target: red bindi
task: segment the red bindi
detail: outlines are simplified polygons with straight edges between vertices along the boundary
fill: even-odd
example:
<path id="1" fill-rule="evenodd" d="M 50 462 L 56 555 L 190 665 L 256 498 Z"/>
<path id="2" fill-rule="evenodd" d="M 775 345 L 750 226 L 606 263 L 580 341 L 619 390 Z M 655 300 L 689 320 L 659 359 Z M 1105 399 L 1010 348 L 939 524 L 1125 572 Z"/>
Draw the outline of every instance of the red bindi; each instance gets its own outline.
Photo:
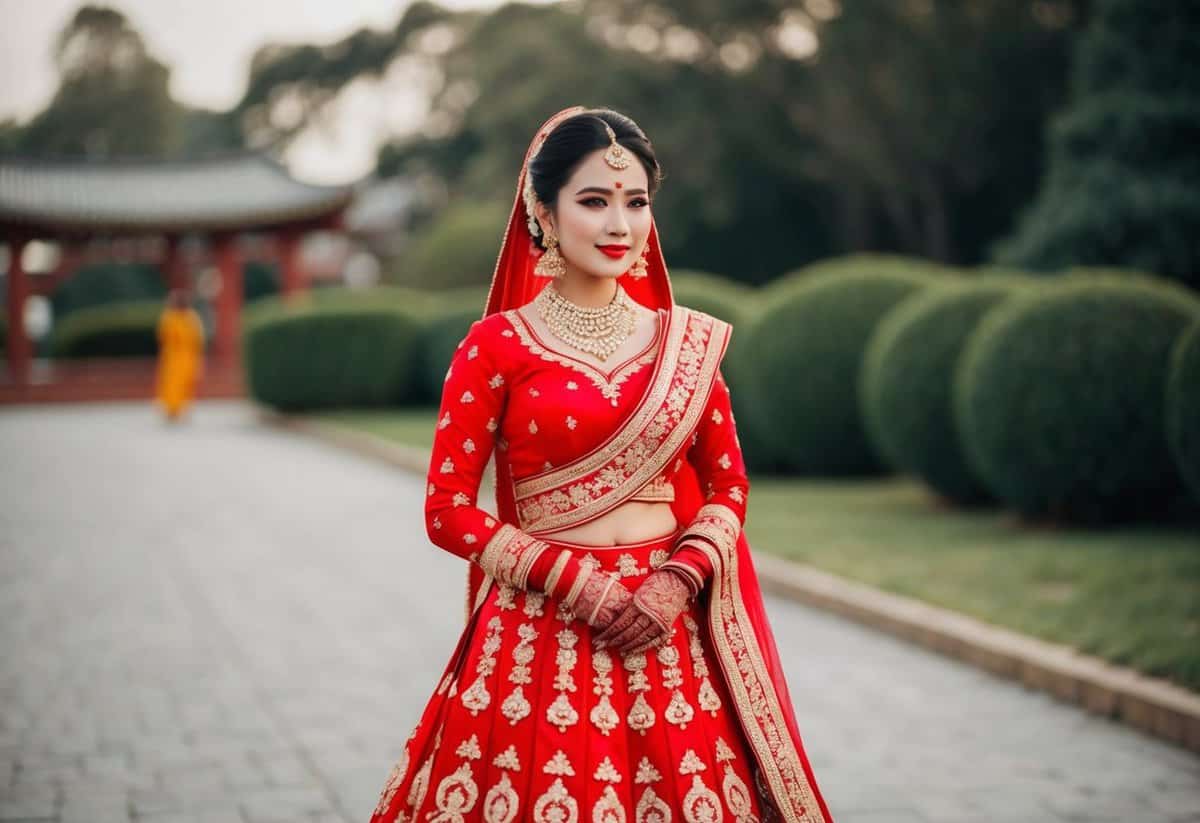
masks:
<path id="1" fill-rule="evenodd" d="M 618 181 L 614 183 L 615 188 L 619 189 L 622 188 L 622 183 Z"/>

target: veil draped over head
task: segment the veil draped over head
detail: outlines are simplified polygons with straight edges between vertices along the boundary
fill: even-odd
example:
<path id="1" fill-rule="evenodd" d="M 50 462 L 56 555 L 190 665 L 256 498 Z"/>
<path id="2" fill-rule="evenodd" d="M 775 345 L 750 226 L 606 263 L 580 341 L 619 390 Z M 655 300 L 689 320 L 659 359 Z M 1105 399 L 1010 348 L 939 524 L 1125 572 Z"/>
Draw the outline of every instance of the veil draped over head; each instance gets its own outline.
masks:
<path id="1" fill-rule="evenodd" d="M 716 625 L 740 639 L 733 645 L 714 637 L 715 647 L 737 703 L 740 721 L 755 750 L 762 775 L 785 822 L 832 823 L 804 751 L 774 636 L 768 620 L 745 532 L 739 532 L 735 554 L 729 559 L 721 587 L 724 595 L 708 602 L 710 637 Z M 527 150 L 517 183 L 515 198 L 494 272 L 483 317 L 523 306 L 552 280 L 532 273 L 542 252 L 529 231 L 524 194 L 530 163 L 547 136 L 566 118 L 589 111 L 583 106 L 571 106 L 553 115 L 538 129 Z M 653 218 L 646 253 L 646 277 L 634 278 L 627 271 L 617 279 L 631 298 L 647 308 L 675 312 L 675 303 Z M 670 504 L 678 524 L 690 523 L 706 500 L 698 476 L 687 460 L 675 477 L 675 500 Z M 509 461 L 495 454 L 497 513 L 504 522 L 519 523 Z M 471 621 L 491 584 L 477 564 L 469 564 L 467 615 Z"/>
<path id="2" fill-rule="evenodd" d="M 486 306 L 483 316 L 519 307 L 532 300 L 551 279 L 534 275 L 533 269 L 543 252 L 536 244 L 529 231 L 523 194 L 530 163 L 546 137 L 566 118 L 589 111 L 584 106 L 573 106 L 560 111 L 547 120 L 537 131 L 527 150 L 517 183 L 515 200 L 493 276 Z M 617 280 L 633 300 L 650 309 L 670 309 L 673 300 L 666 267 L 659 244 L 657 231 L 652 219 L 647 252 L 647 277 L 635 278 L 623 273 Z"/>

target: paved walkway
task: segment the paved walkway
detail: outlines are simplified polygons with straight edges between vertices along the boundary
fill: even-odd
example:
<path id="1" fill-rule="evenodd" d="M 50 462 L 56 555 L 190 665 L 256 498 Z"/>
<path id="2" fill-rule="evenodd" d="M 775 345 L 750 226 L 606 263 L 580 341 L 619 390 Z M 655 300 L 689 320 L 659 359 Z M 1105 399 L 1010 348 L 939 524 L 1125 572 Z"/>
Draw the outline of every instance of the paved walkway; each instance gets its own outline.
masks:
<path id="1" fill-rule="evenodd" d="M 196 407 L 192 422 L 172 430 L 142 404 L 0 409 L 0 800 L 0 820 L 185 823 L 364 823 L 460 629 L 463 566 L 427 543 L 421 523 L 422 479 L 293 434 L 262 427 L 245 404 L 212 401 Z M 1015 685 L 820 612 L 772 599 L 769 604 L 813 765 L 838 823 L 931 823 L 1200 820 L 1200 758 Z"/>

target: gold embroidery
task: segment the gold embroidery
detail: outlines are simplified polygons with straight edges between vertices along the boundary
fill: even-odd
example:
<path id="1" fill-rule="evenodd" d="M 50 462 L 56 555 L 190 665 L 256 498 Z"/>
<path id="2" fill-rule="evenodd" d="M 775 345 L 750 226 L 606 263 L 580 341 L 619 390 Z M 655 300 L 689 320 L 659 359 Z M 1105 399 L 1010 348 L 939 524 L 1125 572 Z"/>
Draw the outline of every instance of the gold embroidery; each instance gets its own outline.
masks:
<path id="1" fill-rule="evenodd" d="M 375 809 L 374 816 L 378 817 L 384 813 L 402 783 L 407 772 L 410 760 L 410 752 L 408 742 L 406 742 L 401 756 L 390 773 Z M 409 743 L 414 738 L 416 730 L 409 736 Z"/>
<path id="2" fill-rule="evenodd" d="M 757 638 L 741 597 L 738 576 L 738 553 L 735 545 L 708 554 L 715 568 L 708 616 L 712 638 L 727 678 L 729 689 L 773 802 L 788 804 L 788 819 L 824 820 L 812 786 L 804 770 L 784 717 L 782 707 L 761 655 Z"/>
<path id="3" fill-rule="evenodd" d="M 635 784 L 644 784 L 656 782 L 662 779 L 661 773 L 653 766 L 648 757 L 644 756 L 639 764 L 635 779 Z"/>
<path id="4" fill-rule="evenodd" d="M 539 635 L 534 626 L 530 624 L 523 624 L 518 627 L 519 642 L 513 649 L 512 654 L 514 665 L 507 678 L 516 686 L 502 704 L 501 713 L 514 725 L 531 714 L 532 708 L 530 703 L 523 693 L 523 685 L 532 683 L 530 665 L 535 653 L 532 643 Z"/>
<path id="5" fill-rule="evenodd" d="M 645 365 L 654 361 L 657 356 L 659 340 L 662 334 L 663 310 L 659 310 L 659 328 L 653 341 L 644 352 L 622 366 L 615 372 L 610 380 L 604 372 L 591 364 L 562 355 L 540 344 L 535 338 L 523 316 L 517 310 L 513 309 L 502 312 L 516 331 L 523 345 L 545 361 L 558 363 L 588 376 L 604 398 L 609 399 L 612 406 L 617 406 L 619 402 L 621 384 Z M 574 387 L 568 384 L 569 389 Z"/>
<path id="6" fill-rule="evenodd" d="M 657 796 L 652 787 L 647 787 L 638 802 L 635 811 L 635 823 L 671 823 L 672 817 L 670 808 L 663 799 Z"/>
<path id="7" fill-rule="evenodd" d="M 561 777 L 557 777 L 550 787 L 537 800 L 534 807 L 534 823 L 578 823 L 578 803 L 567 791 Z"/>
<path id="8" fill-rule="evenodd" d="M 501 610 L 516 610 L 516 605 L 515 600 L 517 589 L 506 584 L 498 586 L 497 595 L 497 607 Z"/>
<path id="9" fill-rule="evenodd" d="M 594 805 L 592 816 L 593 823 L 626 823 L 626 818 L 623 806 L 613 787 L 608 785 Z"/>
<path id="10" fill-rule="evenodd" d="M 481 656 L 476 668 L 477 676 L 471 686 L 462 693 L 461 702 L 475 716 L 490 705 L 491 697 L 484 680 L 494 672 L 496 664 L 495 656 L 501 645 L 500 636 L 504 628 L 499 616 L 493 616 L 488 624 L 488 634 L 483 643 Z"/>
<path id="11" fill-rule="evenodd" d="M 637 561 L 635 556 L 629 553 L 625 553 L 617 558 L 617 567 L 619 578 L 630 577 L 645 573 L 646 569 L 638 566 Z"/>
<path id="12" fill-rule="evenodd" d="M 510 744 L 505 751 L 496 756 L 493 760 L 493 765 L 499 768 L 506 769 L 516 772 L 520 772 L 521 768 L 515 745 Z"/>
<path id="13" fill-rule="evenodd" d="M 655 549 L 651 551 L 650 560 L 650 568 L 657 569 L 670 558 L 670 551 L 665 549 Z"/>
<path id="14" fill-rule="evenodd" d="M 718 503 L 707 503 L 700 508 L 693 519 L 675 540 L 676 546 L 689 537 L 701 537 L 709 539 L 724 553 L 732 551 L 742 530 L 742 524 L 737 514 L 726 505 Z"/>
<path id="15" fill-rule="evenodd" d="M 722 706 L 719 696 L 710 682 L 708 665 L 704 655 L 703 645 L 699 633 L 699 626 L 691 616 L 684 614 L 683 621 L 689 635 L 689 652 L 691 659 L 693 676 L 701 681 L 698 691 L 698 700 L 701 710 L 708 711 L 714 718 Z"/>
<path id="16" fill-rule="evenodd" d="M 411 811 L 415 814 L 419 812 L 429 786 L 430 774 L 434 759 L 440 745 L 442 732 L 440 727 L 435 736 L 434 742 L 430 753 L 414 777 L 407 796 L 406 801 Z"/>
<path id="17" fill-rule="evenodd" d="M 688 823 L 717 823 L 723 820 L 723 813 L 719 797 L 704 782 L 699 774 L 694 774 L 692 785 L 684 799 L 683 808 L 684 820 Z"/>
<path id="18" fill-rule="evenodd" d="M 547 774 L 562 776 L 574 776 L 575 772 L 566 755 L 562 750 L 558 750 L 552 757 L 543 767 L 543 772 Z"/>
<path id="19" fill-rule="evenodd" d="M 440 782 L 435 794 L 435 801 L 439 812 L 429 817 L 430 823 L 465 823 L 464 815 L 472 810 L 478 799 L 479 791 L 474 779 L 469 762 L 463 762 L 455 771 Z"/>
<path id="20" fill-rule="evenodd" d="M 647 664 L 647 659 L 644 652 L 626 655 L 623 660 L 623 666 L 630 675 L 627 682 L 627 692 L 638 694 L 628 713 L 626 720 L 630 728 L 635 730 L 644 736 L 647 729 L 653 726 L 656 716 L 654 711 L 645 698 L 645 692 L 649 691 L 651 687 L 645 671 Z"/>
<path id="21" fill-rule="evenodd" d="M 499 781 L 489 789 L 484 799 L 483 816 L 485 823 L 511 823 L 517 818 L 519 799 L 507 772 L 502 772 Z"/>
<path id="22" fill-rule="evenodd" d="M 681 760 L 679 770 L 681 775 L 694 774 L 706 770 L 707 766 L 699 757 L 693 749 L 687 749 Z"/>
<path id="23" fill-rule="evenodd" d="M 543 608 L 546 596 L 542 593 L 530 590 L 525 592 L 525 604 L 523 610 L 526 616 L 532 618 L 538 617 L 544 615 Z"/>
<path id="24" fill-rule="evenodd" d="M 575 647 L 580 636 L 565 626 L 555 635 L 559 645 L 556 654 L 556 663 L 558 670 L 554 682 L 554 688 L 559 691 L 557 698 L 547 709 L 546 715 L 549 722 L 559 728 L 560 732 L 565 732 L 568 727 L 577 723 L 579 719 L 578 713 L 572 705 L 567 693 L 577 691 L 572 672 L 578 660 L 578 653 Z M 557 617 L 562 621 L 563 615 L 561 611 Z"/>
<path id="25" fill-rule="evenodd" d="M 696 711 L 679 690 L 679 686 L 683 684 L 683 673 L 679 668 L 679 649 L 670 645 L 665 645 L 658 650 L 658 658 L 662 666 L 662 684 L 669 689 L 674 689 L 670 701 L 661 716 L 669 723 L 673 723 L 680 728 L 688 728 L 688 724 L 696 715 Z"/>
<path id="26" fill-rule="evenodd" d="M 595 671 L 593 692 L 600 698 L 590 711 L 589 718 L 593 724 L 606 736 L 619 725 L 619 716 L 612 705 L 610 697 L 613 693 L 613 681 L 611 674 L 613 667 L 613 661 L 608 651 L 601 649 L 594 652 L 592 656 L 592 663 Z"/>
<path id="27" fill-rule="evenodd" d="M 610 508 L 614 499 L 625 499 L 661 471 L 661 460 L 677 453 L 703 413 L 718 365 L 728 341 L 729 325 L 709 316 L 678 307 L 680 320 L 669 324 L 670 343 L 651 385 L 627 423 L 600 449 L 566 466 L 515 482 L 518 516 L 523 528 L 533 532 L 553 531 Z"/>
<path id="28" fill-rule="evenodd" d="M 621 783 L 622 777 L 616 769 L 609 756 L 605 756 L 604 760 L 599 765 L 593 776 L 595 780 L 613 783 Z"/>
<path id="29" fill-rule="evenodd" d="M 675 498 L 674 483 L 663 474 L 659 474 L 628 499 L 643 501 L 661 501 L 672 502 Z"/>
<path id="30" fill-rule="evenodd" d="M 502 523 L 485 545 L 478 562 L 480 566 L 487 574 L 498 582 L 522 589 L 526 587 L 529 570 L 540 555 L 549 548 L 548 544 L 529 535 L 509 523 Z"/>

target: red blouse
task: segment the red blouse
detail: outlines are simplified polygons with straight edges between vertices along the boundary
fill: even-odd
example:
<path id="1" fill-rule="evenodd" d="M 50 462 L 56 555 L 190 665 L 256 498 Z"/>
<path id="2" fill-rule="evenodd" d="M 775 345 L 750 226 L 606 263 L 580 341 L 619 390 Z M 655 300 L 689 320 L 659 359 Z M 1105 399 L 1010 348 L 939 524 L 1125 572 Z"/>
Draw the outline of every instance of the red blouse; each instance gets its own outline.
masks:
<path id="1" fill-rule="evenodd" d="M 644 350 L 608 371 L 551 348 L 514 309 L 476 321 L 458 346 L 445 377 L 428 477 L 425 513 L 428 535 L 434 544 L 475 563 L 482 550 L 504 525 L 476 505 L 481 476 L 494 448 L 506 452 L 515 482 L 578 459 L 606 441 L 636 408 L 653 375 L 667 312 L 661 309 L 655 338 Z M 720 371 L 686 457 L 698 474 L 708 502 L 724 504 L 744 523 L 749 486 L 726 383 Z M 631 499 L 671 499 L 671 483 L 683 463 L 678 459 Z M 713 571 L 703 552 L 683 544 L 672 558 L 692 565 L 701 584 Z M 536 567 L 543 578 L 554 558 L 544 558 Z"/>

